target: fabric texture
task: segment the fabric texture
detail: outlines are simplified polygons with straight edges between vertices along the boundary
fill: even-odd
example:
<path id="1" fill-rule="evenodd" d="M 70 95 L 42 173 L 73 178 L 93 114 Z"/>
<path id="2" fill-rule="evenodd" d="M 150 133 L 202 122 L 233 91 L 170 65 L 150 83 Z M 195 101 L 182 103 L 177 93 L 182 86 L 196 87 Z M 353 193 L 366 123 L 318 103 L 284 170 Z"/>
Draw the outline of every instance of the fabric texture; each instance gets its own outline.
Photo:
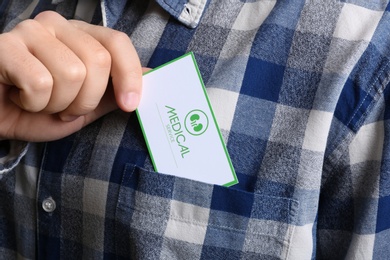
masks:
<path id="1" fill-rule="evenodd" d="M 136 115 L 116 111 L 104 117 L 73 135 L 54 142 L 29 145 L 27 153 L 3 155 L 0 161 L 0 259 L 24 258 L 29 259 L 323 259 L 386 259 L 390 253 L 388 238 L 390 234 L 390 150 L 390 113 L 387 105 L 390 97 L 390 1 L 330 0 L 312 0 L 202 1 L 133 1 L 106 1 L 101 4 L 104 24 L 129 34 L 144 66 L 153 68 L 191 51 L 195 56 L 239 181 L 237 185 L 227 188 L 154 172 Z M 55 5 L 42 0 L 32 8 L 31 3 L 7 0 L 0 5 L 0 28 L 6 31 L 22 19 L 20 14 L 31 9 L 30 15 L 51 8 L 61 13 L 69 10 L 63 6 L 76 6 L 72 1 L 64 1 Z M 199 22 L 185 24 L 180 17 L 188 6 L 199 13 Z M 2 143 L 6 152 L 11 144 Z M 21 159 L 15 168 L 8 166 Z"/>

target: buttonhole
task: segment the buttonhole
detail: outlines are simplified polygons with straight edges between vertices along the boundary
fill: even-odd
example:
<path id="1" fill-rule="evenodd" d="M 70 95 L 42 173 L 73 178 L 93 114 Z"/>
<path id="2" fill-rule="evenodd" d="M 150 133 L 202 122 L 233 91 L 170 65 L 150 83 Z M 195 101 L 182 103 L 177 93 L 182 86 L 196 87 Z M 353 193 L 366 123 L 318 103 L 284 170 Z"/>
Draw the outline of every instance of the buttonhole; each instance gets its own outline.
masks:
<path id="1" fill-rule="evenodd" d="M 191 15 L 191 10 L 186 4 L 185 6 L 185 12 L 189 15 Z"/>

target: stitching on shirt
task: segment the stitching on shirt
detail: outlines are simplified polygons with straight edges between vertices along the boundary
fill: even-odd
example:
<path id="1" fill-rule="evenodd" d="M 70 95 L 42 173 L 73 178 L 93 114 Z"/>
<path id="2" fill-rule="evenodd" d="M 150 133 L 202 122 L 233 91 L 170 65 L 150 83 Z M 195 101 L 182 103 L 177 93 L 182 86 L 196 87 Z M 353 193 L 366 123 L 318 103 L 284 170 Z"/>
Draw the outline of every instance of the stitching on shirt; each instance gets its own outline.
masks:
<path id="1" fill-rule="evenodd" d="M 328 172 L 332 172 L 340 162 L 342 157 L 344 153 L 348 148 L 348 146 L 343 146 L 341 141 L 341 143 L 336 143 L 331 146 L 331 153 L 328 157 L 324 159 L 324 166 L 325 164 L 325 160 L 329 160 L 333 158 L 335 159 L 334 163 L 332 167 L 328 168 Z M 366 110 L 356 124 L 356 126 L 351 130 L 358 131 L 359 127 L 364 121 L 366 117 L 375 104 L 377 100 L 374 99 L 367 108 Z M 344 140 L 351 139 L 349 143 L 356 134 L 352 131 L 348 131 L 348 126 L 356 114 L 358 112 L 356 111 L 346 126 L 339 135 L 343 136 L 346 133 Z M 388 61 L 379 72 L 376 78 L 369 89 L 368 93 L 373 89 L 374 89 L 374 84 L 378 82 L 380 78 L 386 71 L 390 69 L 390 61 Z M 389 83 L 390 79 L 390 72 L 385 78 L 384 82 L 381 88 L 377 89 L 377 93 L 375 96 L 381 94 Z M 369 96 L 367 94 L 364 99 L 359 106 L 359 110 L 361 108 L 365 100 Z M 320 182 L 324 183 L 333 175 L 328 175 L 328 176 Z"/>
<path id="2" fill-rule="evenodd" d="M 280 238 L 277 236 L 268 234 L 245 229 L 240 229 L 224 225 L 211 224 L 209 223 L 197 221 L 181 218 L 181 217 L 169 214 L 169 218 L 175 220 L 185 223 L 207 228 L 207 227 L 216 228 L 222 229 L 231 232 L 236 232 L 244 234 L 248 234 L 259 235 L 274 238 L 284 243 L 289 242 L 285 239 Z M 142 209 L 143 208 L 133 207 L 129 207 L 132 209 L 139 212 L 141 214 L 145 215 L 149 215 L 164 216 L 164 214 L 160 214 Z M 277 226 L 282 225 L 286 225 L 289 227 L 293 226 L 292 225 L 276 221 L 274 222 L 281 223 Z M 289 233 L 288 231 L 285 233 Z"/>
<path id="3" fill-rule="evenodd" d="M 381 75 L 384 74 L 385 69 L 389 66 L 390 62 L 387 62 L 383 68 L 379 71 L 379 76 L 377 76 L 375 80 L 371 85 L 367 92 L 367 93 L 360 104 L 357 108 L 355 112 L 347 124 L 348 127 L 350 125 L 352 121 L 355 117 L 362 107 L 364 103 L 368 97 L 370 92 L 374 89 L 377 82 L 378 82 Z M 350 126 L 354 129 L 353 130 L 357 131 L 358 128 L 361 123 L 362 119 L 364 119 L 367 114 L 368 110 L 371 106 L 371 104 L 367 107 L 367 110 L 363 113 L 361 117 L 358 121 L 355 126 Z M 380 89 L 376 89 L 376 95 L 378 95 L 382 93 L 384 89 L 383 85 Z M 375 103 L 375 100 L 370 103 Z"/>
<path id="4" fill-rule="evenodd" d="M 288 242 L 288 240 L 280 238 L 278 236 L 260 232 L 244 229 L 235 228 L 230 226 L 225 225 L 221 225 L 206 223 L 198 221 L 195 221 L 183 218 L 173 215 L 169 215 L 170 219 L 176 220 L 184 223 L 193 224 L 199 226 L 224 229 L 229 232 L 238 232 L 244 234 L 251 234 L 264 236 L 274 238 L 280 241 L 284 242 Z M 287 223 L 281 223 L 283 222 L 274 221 L 281 224 L 277 225 L 283 225 L 292 226 Z"/>
<path id="5" fill-rule="evenodd" d="M 199 3 L 196 7 L 197 12 L 196 13 L 193 17 L 195 22 L 196 21 L 197 21 L 200 16 L 201 12 L 201 9 L 199 8 L 202 4 L 203 6 L 205 5 L 205 1 L 206 1 L 208 0 L 204 0 L 200 2 Z M 184 5 L 187 6 L 187 5 L 188 4 Z M 203 12 L 203 9 L 202 10 Z"/>
<path id="6" fill-rule="evenodd" d="M 367 107 L 366 111 L 362 115 L 355 125 L 352 130 L 358 131 L 360 127 L 364 122 L 368 114 L 377 102 L 378 97 L 376 97 L 385 91 L 387 84 L 390 84 L 390 71 L 386 76 L 386 71 L 390 70 L 390 61 L 388 61 L 379 72 L 377 76 L 372 84 L 363 100 L 346 126 L 339 135 L 343 136 L 347 132 L 348 132 L 345 137 L 341 143 L 333 144 L 331 146 L 331 152 L 329 156 L 324 159 L 324 169 L 331 173 L 341 162 L 346 150 L 348 150 L 348 145 L 342 145 L 345 140 L 349 139 L 349 145 L 356 133 L 352 131 L 348 131 L 348 126 L 352 120 L 356 115 L 358 110 L 362 107 L 368 95 L 375 87 L 375 85 L 379 80 L 383 74 L 385 74 L 383 82 L 380 88 L 376 88 L 376 94 L 373 99 Z M 334 174 L 328 174 L 320 183 L 325 183 Z M 327 167 L 326 161 L 331 161 L 333 157 L 335 160 L 331 167 Z"/>
<path id="7" fill-rule="evenodd" d="M 298 225 L 289 225 L 288 229 L 289 228 L 291 228 L 291 231 L 290 232 L 286 232 L 286 234 L 290 234 L 290 237 L 287 239 L 285 239 L 287 242 L 288 243 L 286 249 L 287 247 L 287 250 L 286 255 L 284 259 L 289 259 L 291 252 L 292 246 L 290 246 L 290 241 L 292 241 L 294 236 L 296 227 Z"/>
<path id="8" fill-rule="evenodd" d="M 379 75 L 373 83 L 371 88 L 369 90 L 370 93 L 374 88 L 375 92 L 375 93 L 373 101 L 368 105 L 366 110 L 362 115 L 360 119 L 358 120 L 357 125 L 358 126 L 363 124 L 366 117 L 368 113 L 376 104 L 381 95 L 384 91 L 386 88 L 387 84 L 389 84 L 390 77 L 390 73 L 386 75 L 385 71 L 390 70 L 390 62 L 389 60 L 379 72 Z M 380 86 L 377 88 L 374 86 L 378 85 L 376 84 L 381 78 L 383 82 L 383 84 L 377 84 Z M 383 79 L 382 79 L 381 75 L 384 75 Z M 366 98 L 368 95 L 367 93 Z"/>
<path id="9" fill-rule="evenodd" d="M 257 196 L 263 198 L 269 198 L 273 200 L 283 201 L 288 204 L 287 205 L 286 207 L 288 212 L 287 216 L 287 220 L 286 224 L 292 224 L 292 219 L 296 220 L 295 219 L 296 213 L 295 209 L 293 212 L 292 207 L 293 203 L 297 205 L 298 208 L 300 204 L 298 200 L 290 198 L 267 195 L 262 195 L 254 193 L 254 194 L 250 193 L 246 191 L 237 191 L 235 192 L 244 193 L 248 193 L 256 197 Z M 142 212 L 150 212 L 150 209 L 145 207 L 137 206 L 131 206 L 128 208 Z M 132 170 L 128 177 L 128 178 L 123 180 L 122 183 L 126 180 L 130 179 L 134 172 L 137 167 L 142 170 L 146 171 L 149 175 L 151 172 L 145 169 L 139 168 L 138 166 L 134 166 Z M 162 173 L 154 172 L 151 174 L 160 174 Z M 125 172 L 128 167 L 126 165 Z M 119 200 L 118 203 L 120 202 Z M 170 215 L 173 216 L 175 215 Z"/>
<path id="10" fill-rule="evenodd" d="M 213 227 L 218 227 L 223 229 L 227 229 L 233 231 L 246 233 L 247 232 L 252 233 L 250 234 L 266 235 L 268 235 L 264 233 L 247 230 L 234 228 L 229 226 L 223 225 L 210 224 L 205 222 L 197 221 L 192 220 L 183 218 L 179 216 L 171 214 L 169 214 L 169 218 L 180 221 L 184 223 L 193 224 L 206 227 L 208 226 Z M 136 206 L 130 206 L 129 208 L 133 210 L 137 211 L 143 214 L 148 215 L 165 216 L 165 215 L 150 211 L 149 209 Z M 288 203 L 288 210 L 287 223 L 276 221 L 274 222 L 278 222 L 282 224 L 279 225 L 285 225 L 292 226 L 291 219 L 291 204 L 293 203 Z M 286 200 L 295 202 L 299 204 L 300 203 L 295 200 L 286 198 L 271 196 L 266 196 L 269 197 Z M 133 169 L 133 172 L 129 175 L 132 175 L 134 171 Z M 119 202 L 118 200 L 118 204 L 119 206 Z"/>
<path id="11" fill-rule="evenodd" d="M 178 16 L 177 17 L 177 18 L 182 21 L 188 23 L 188 25 L 190 25 L 197 22 L 202 13 L 204 9 L 205 8 L 198 8 L 203 5 L 204 6 L 207 0 L 203 0 L 198 3 L 198 5 L 196 5 L 197 12 L 193 15 L 191 15 L 193 19 L 192 19 L 189 21 L 182 18 L 182 12 L 177 12 L 175 8 L 173 8 L 170 4 L 165 1 L 167 0 L 162 0 L 162 1 L 171 12 Z M 183 5 L 186 7 L 187 5 L 188 4 Z"/>
<path id="12" fill-rule="evenodd" d="M 194 21 L 192 21 L 192 23 L 197 22 L 197 23 L 200 21 L 197 21 L 201 18 L 200 17 L 204 10 L 204 8 L 200 9 L 202 8 L 198 8 L 202 5 L 202 6 L 206 6 L 205 5 L 207 1 L 208 0 L 204 0 L 200 2 L 196 7 L 197 11 L 194 17 Z"/>
<path id="13" fill-rule="evenodd" d="M 121 187 L 122 187 L 123 183 L 126 183 L 133 175 L 136 169 L 136 167 L 132 165 L 128 164 L 126 164 L 125 167 L 123 177 L 121 181 Z M 122 196 L 120 195 L 123 194 L 119 191 L 118 197 L 118 201 L 116 207 L 116 211 L 120 210 L 119 209 L 119 205 L 121 205 L 122 204 L 121 199 Z M 131 173 L 126 170 L 130 167 L 132 167 Z"/>

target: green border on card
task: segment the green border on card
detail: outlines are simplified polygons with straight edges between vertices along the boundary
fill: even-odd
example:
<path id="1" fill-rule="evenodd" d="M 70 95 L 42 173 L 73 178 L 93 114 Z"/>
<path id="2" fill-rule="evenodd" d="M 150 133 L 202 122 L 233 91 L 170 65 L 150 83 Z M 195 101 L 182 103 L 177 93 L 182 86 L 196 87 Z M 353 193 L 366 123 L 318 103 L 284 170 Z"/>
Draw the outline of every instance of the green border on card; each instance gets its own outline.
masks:
<path id="1" fill-rule="evenodd" d="M 237 176 L 232 163 L 226 146 L 215 116 L 212 107 L 202 78 L 193 52 L 189 52 L 185 54 L 168 62 L 157 67 L 143 74 L 146 75 L 154 71 L 164 67 L 176 61 L 186 57 L 189 55 L 191 56 L 196 70 L 198 75 L 199 80 L 203 89 L 204 94 L 212 116 L 214 122 L 218 133 L 220 138 L 221 143 L 225 152 L 226 157 L 228 161 L 234 180 L 228 183 L 222 185 L 220 186 L 229 187 L 238 183 L 239 183 Z M 141 129 L 143 133 L 146 143 L 152 162 L 154 169 L 158 172 L 150 146 L 142 122 L 142 120 L 139 114 L 138 109 L 136 109 L 136 113 L 140 123 Z"/>
<path id="2" fill-rule="evenodd" d="M 222 135 L 211 105 L 204 83 L 202 78 L 194 55 L 193 52 L 188 53 L 192 56 L 192 59 L 196 69 L 200 83 L 201 83 L 205 97 L 207 101 L 211 114 L 218 132 L 220 139 L 222 145 L 232 173 L 234 180 L 230 182 L 223 185 L 222 186 L 228 187 L 234 185 L 238 183 L 238 179 L 237 177 L 228 152 Z"/>

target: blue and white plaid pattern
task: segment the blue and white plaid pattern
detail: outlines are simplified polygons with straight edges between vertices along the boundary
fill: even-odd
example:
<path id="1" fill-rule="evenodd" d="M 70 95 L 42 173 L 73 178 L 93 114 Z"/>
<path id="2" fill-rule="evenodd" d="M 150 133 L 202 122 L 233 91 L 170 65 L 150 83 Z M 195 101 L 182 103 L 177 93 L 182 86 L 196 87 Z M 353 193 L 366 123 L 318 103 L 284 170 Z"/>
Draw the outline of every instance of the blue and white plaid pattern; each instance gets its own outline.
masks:
<path id="1" fill-rule="evenodd" d="M 190 51 L 194 52 L 219 124 L 240 183 L 229 188 L 211 185 L 153 172 L 149 156 L 135 115 L 116 111 L 67 138 L 46 144 L 29 144 L 28 151 L 16 169 L 8 170 L 18 158 L 15 154 L 26 147 L 12 141 L 10 146 L 3 145 L 10 155 L 1 159 L 0 196 L 0 258 L 9 259 L 16 258 L 157 259 L 385 259 L 389 257 L 390 215 L 390 113 L 386 105 L 390 96 L 390 1 L 332 0 L 305 0 L 209 1 L 161 1 L 163 6 L 151 1 L 128 1 L 106 1 L 103 5 L 103 20 L 105 24 L 129 34 L 145 66 L 154 67 Z M 42 205 L 48 198 L 56 203 L 55 211 L 47 212 Z M 16 10 L 18 1 L 6 1 L 0 10 Z M 60 12 L 69 0 L 49 7 Z M 17 18 L 2 18 L 3 28 Z M 17 15 L 28 7 L 19 7 Z M 48 1 L 40 1 L 42 7 Z"/>

